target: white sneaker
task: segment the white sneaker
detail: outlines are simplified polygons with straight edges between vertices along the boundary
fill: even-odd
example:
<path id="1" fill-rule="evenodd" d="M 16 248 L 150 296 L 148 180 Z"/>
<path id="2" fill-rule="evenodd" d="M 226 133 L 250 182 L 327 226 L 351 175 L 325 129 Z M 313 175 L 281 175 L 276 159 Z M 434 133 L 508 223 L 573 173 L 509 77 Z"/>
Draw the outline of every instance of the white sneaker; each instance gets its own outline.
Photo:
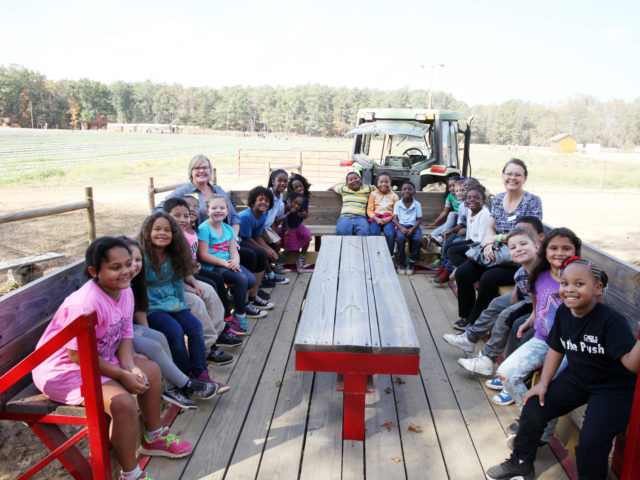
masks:
<path id="1" fill-rule="evenodd" d="M 444 334 L 443 337 L 444 341 L 450 345 L 460 349 L 466 352 L 473 352 L 475 348 L 475 343 L 469 341 L 467 337 L 466 332 L 462 332 L 458 334 Z"/>
<path id="2" fill-rule="evenodd" d="M 469 358 L 458 358 L 458 364 L 465 369 L 471 373 L 475 373 L 482 376 L 491 376 L 493 373 L 493 361 L 489 358 L 482 355 L 481 351 L 477 356 Z"/>
<path id="3" fill-rule="evenodd" d="M 398 264 L 397 269 L 397 274 L 406 274 L 406 269 L 408 268 L 404 265 Z"/>

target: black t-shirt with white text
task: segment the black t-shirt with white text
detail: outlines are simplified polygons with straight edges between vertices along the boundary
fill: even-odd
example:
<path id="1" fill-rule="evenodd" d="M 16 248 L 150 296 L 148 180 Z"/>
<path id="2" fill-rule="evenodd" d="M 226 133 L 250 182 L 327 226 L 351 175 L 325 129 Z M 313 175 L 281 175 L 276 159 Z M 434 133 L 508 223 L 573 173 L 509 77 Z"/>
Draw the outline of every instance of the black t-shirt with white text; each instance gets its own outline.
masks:
<path id="1" fill-rule="evenodd" d="M 588 391 L 613 392 L 629 388 L 633 392 L 637 375 L 628 370 L 620 361 L 620 357 L 632 349 L 636 342 L 626 318 L 606 305 L 598 302 L 592 311 L 583 317 L 575 317 L 567 307 L 563 304 L 558 307 L 553 326 L 547 338 L 547 344 L 554 350 L 566 355 L 568 366 L 564 372 L 576 381 L 576 385 Z"/>

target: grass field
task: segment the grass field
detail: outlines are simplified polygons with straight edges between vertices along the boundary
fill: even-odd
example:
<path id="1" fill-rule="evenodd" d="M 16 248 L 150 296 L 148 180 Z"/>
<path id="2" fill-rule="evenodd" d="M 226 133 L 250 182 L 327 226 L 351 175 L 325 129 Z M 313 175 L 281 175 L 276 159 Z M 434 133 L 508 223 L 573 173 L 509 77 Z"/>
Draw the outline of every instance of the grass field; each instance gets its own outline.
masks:
<path id="1" fill-rule="evenodd" d="M 187 181 L 187 163 L 195 153 L 204 153 L 212 159 L 217 170 L 219 184 L 226 189 L 247 189 L 266 180 L 262 174 L 255 177 L 239 177 L 237 169 L 238 148 L 329 150 L 350 150 L 350 140 L 301 137 L 261 138 L 232 135 L 161 135 L 123 134 L 107 132 L 53 131 L 21 129 L 0 129 L 0 214 L 80 201 L 84 199 L 84 187 L 93 186 L 98 235 L 134 233 L 148 212 L 147 193 L 149 177 L 154 177 L 155 185 L 164 185 Z M 472 173 L 494 193 L 501 192 L 500 170 L 507 159 L 516 156 L 524 160 L 530 169 L 526 188 L 542 196 L 546 223 L 571 227 L 585 240 L 629 262 L 640 263 L 640 214 L 635 206 L 640 202 L 640 154 L 605 154 L 595 157 L 579 155 L 553 155 L 546 149 L 521 147 L 513 150 L 505 146 L 471 145 Z M 66 259 L 48 265 L 52 268 L 80 257 L 87 244 L 87 218 L 83 212 L 75 212 L 57 216 L 0 225 L 0 261 L 51 251 L 66 254 Z M 599 189 L 604 164 L 604 190 Z M 315 184 L 319 188 L 326 188 L 325 184 Z M 334 181 L 343 180 L 340 174 Z"/>

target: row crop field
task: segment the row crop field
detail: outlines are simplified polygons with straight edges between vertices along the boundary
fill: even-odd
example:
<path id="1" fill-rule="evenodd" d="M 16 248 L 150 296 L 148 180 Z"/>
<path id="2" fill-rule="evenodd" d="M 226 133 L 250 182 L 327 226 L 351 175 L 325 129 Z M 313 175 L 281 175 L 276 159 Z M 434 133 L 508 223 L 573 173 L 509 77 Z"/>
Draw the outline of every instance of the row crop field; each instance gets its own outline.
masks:
<path id="1" fill-rule="evenodd" d="M 216 166 L 226 170 L 236 168 L 238 148 L 283 149 L 346 149 L 348 143 L 344 140 L 331 140 L 320 138 L 294 137 L 290 138 L 271 138 L 231 136 L 195 135 L 130 134 L 100 131 L 41 130 L 0 128 L 0 185 L 66 175 L 73 167 L 94 166 L 104 167 L 126 165 L 133 169 L 150 165 L 167 166 L 176 163 L 184 170 L 184 165 L 194 154 L 203 153 L 216 161 Z"/>

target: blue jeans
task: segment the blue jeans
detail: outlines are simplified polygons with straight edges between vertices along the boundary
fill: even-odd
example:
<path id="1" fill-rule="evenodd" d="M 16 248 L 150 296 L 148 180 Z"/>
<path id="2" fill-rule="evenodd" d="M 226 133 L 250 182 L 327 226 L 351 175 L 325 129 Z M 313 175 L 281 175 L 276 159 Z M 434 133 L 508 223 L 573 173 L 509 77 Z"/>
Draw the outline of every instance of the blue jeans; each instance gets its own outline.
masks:
<path id="1" fill-rule="evenodd" d="M 201 322 L 187 310 L 176 312 L 156 311 L 146 316 L 150 327 L 163 333 L 167 339 L 174 362 L 185 375 L 190 373 L 197 377 L 207 368 L 203 329 Z M 188 339 L 188 353 L 184 340 L 185 334 Z"/>
<path id="2" fill-rule="evenodd" d="M 350 236 L 354 235 L 359 236 L 369 236 L 369 225 L 367 217 L 363 215 L 352 215 L 350 216 L 342 216 L 338 219 L 336 227 L 336 235 L 346 236 Z"/>
<path id="3" fill-rule="evenodd" d="M 226 283 L 232 284 L 230 290 L 233 296 L 235 314 L 243 316 L 245 312 L 246 293 L 253 288 L 256 282 L 255 275 L 244 266 L 240 265 L 241 271 L 237 272 L 224 267 L 214 267 L 214 272 L 221 274 Z"/>
<path id="4" fill-rule="evenodd" d="M 447 238 L 444 242 L 442 246 L 441 253 L 441 261 L 440 265 L 448 271 L 452 272 L 456 267 L 451 261 L 446 252 L 448 248 L 452 245 L 456 243 L 465 241 L 465 236 L 458 236 L 454 234 Z"/>
<path id="5" fill-rule="evenodd" d="M 421 229 L 418 225 L 411 238 L 413 242 L 410 255 L 410 262 L 414 263 L 418 261 L 420 256 L 422 233 Z M 406 260 L 405 247 L 406 237 L 399 228 L 397 234 L 396 243 L 398 247 L 398 265 L 406 265 Z M 403 225 L 404 228 L 412 228 L 414 225 Z"/>
<path id="6" fill-rule="evenodd" d="M 389 222 L 382 227 L 374 221 L 369 224 L 369 235 L 374 236 L 379 236 L 382 230 L 386 239 L 388 247 L 389 247 L 390 255 L 393 256 L 394 249 L 395 245 L 395 239 L 396 233 L 395 226 L 393 222 Z"/>

